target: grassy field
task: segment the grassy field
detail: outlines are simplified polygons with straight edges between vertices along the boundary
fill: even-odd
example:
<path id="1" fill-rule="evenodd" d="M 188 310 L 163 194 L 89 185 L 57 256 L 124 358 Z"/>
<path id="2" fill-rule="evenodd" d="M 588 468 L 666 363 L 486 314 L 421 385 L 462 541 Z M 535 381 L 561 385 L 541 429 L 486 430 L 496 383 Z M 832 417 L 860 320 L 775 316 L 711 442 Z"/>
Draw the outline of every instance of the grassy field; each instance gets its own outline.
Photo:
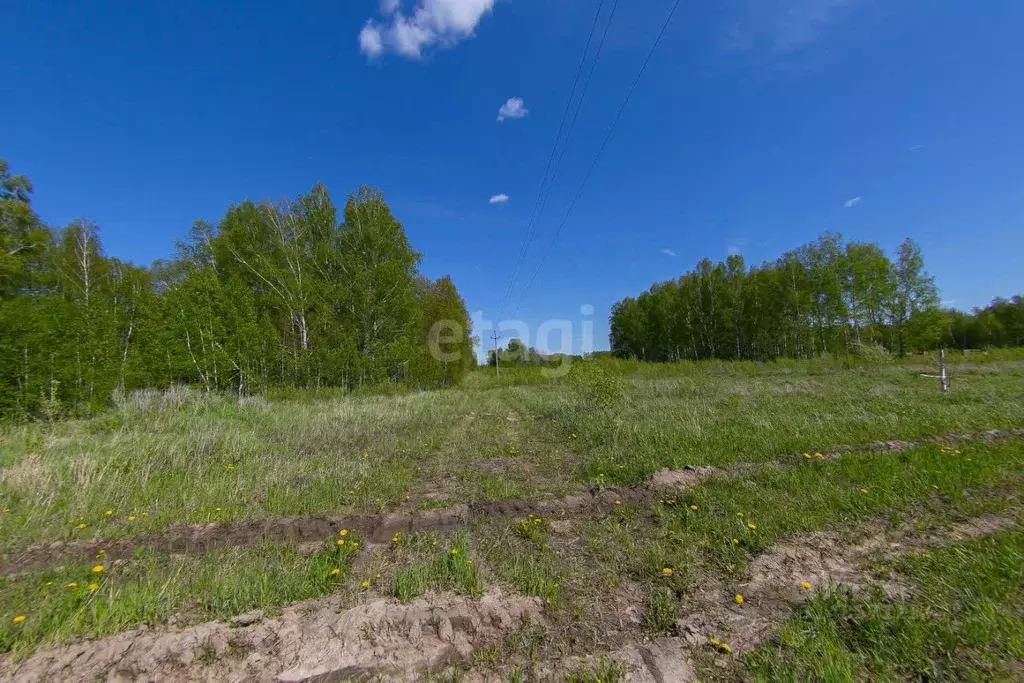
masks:
<path id="1" fill-rule="evenodd" d="M 0 544 L 5 564 L 32 547 L 55 542 L 54 561 L 0 578 L 0 646 L 11 667 L 45 645 L 128 630 L 142 623 L 188 625 L 262 609 L 272 616 L 287 604 L 329 595 L 352 607 L 382 597 L 403 601 L 440 592 L 476 597 L 492 589 L 538 597 L 544 604 L 544 623 L 522 626 L 442 675 L 478 674 L 488 680 L 624 680 L 630 666 L 615 653 L 655 637 L 683 640 L 692 624 L 699 637 L 684 643 L 701 679 L 1014 679 L 1022 662 L 1020 493 L 1024 466 L 1024 438 L 931 441 L 946 434 L 1024 427 L 1024 357 L 1004 354 L 952 358 L 953 393 L 939 393 L 927 358 L 881 366 L 850 366 L 838 361 L 648 365 L 625 362 L 579 363 L 564 377 L 547 378 L 534 368 L 504 371 L 500 380 L 481 369 L 456 390 L 398 395 L 230 399 L 182 389 L 136 394 L 105 415 L 82 421 L 9 425 L 0 434 Z M 640 485 L 659 469 L 710 464 L 716 472 L 683 490 L 617 501 L 608 509 L 552 517 L 476 515 L 468 527 L 398 534 L 388 542 L 373 545 L 355 528 L 306 544 L 256 537 L 200 551 L 174 554 L 154 543 L 170 526 L 231 524 L 299 515 L 401 515 L 491 501 L 536 501 Z M 825 533 L 855 541 L 902 528 L 899 548 L 848 561 L 905 586 L 898 599 L 867 582 L 856 589 L 815 583 L 791 599 L 736 601 L 777 548 Z M 982 537 L 919 543 L 981 516 L 1010 522 Z M 743 618 L 774 622 L 779 639 L 742 643 Z M 107 562 L 104 543 L 138 545 L 132 554 Z M 64 547 L 88 547 L 95 555 L 87 561 L 59 557 Z M 889 452 L 868 448 L 876 440 L 917 441 Z M 578 658 L 575 668 L 544 668 Z"/>

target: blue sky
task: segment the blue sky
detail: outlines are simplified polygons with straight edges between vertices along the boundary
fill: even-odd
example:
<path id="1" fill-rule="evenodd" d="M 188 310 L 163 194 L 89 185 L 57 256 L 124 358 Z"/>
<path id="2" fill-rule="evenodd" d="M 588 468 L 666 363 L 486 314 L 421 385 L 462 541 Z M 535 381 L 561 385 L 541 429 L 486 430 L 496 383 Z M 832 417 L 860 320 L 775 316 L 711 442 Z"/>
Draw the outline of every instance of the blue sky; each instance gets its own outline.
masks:
<path id="1" fill-rule="evenodd" d="M 381 187 L 433 277 L 450 272 L 472 311 L 498 315 L 598 0 L 326 0 L 302 2 L 0 2 L 0 40 L 6 56 L 0 87 L 0 155 L 35 182 L 37 211 L 55 226 L 85 215 L 100 224 L 107 253 L 141 263 L 168 256 L 194 219 L 216 220 L 233 201 L 292 196 L 323 180 L 339 202 L 362 183 Z M 964 309 L 1024 290 L 1024 96 L 1023 4 L 1012 0 L 961 3 L 918 0 L 740 0 L 683 2 L 529 293 L 523 293 L 673 2 L 647 0 L 617 4 L 603 49 L 516 289 L 505 308 L 534 327 L 549 317 L 580 321 L 580 306 L 591 304 L 597 348 L 607 347 L 607 314 L 611 303 L 688 270 L 703 255 L 717 260 L 736 250 L 752 263 L 769 260 L 829 229 L 892 250 L 906 235 L 918 239 L 944 300 Z M 605 0 L 598 34 L 615 3 Z"/>

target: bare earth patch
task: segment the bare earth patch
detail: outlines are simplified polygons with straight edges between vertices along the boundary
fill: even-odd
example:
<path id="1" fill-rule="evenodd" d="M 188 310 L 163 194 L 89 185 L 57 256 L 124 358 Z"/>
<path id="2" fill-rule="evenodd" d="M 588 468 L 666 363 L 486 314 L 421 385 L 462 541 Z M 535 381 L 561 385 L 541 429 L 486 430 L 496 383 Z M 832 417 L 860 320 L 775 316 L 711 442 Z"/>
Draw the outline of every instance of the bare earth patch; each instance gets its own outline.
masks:
<path id="1" fill-rule="evenodd" d="M 288 682 L 337 680 L 347 677 L 383 675 L 392 680 L 403 680 L 417 672 L 433 670 L 468 660 L 476 649 L 487 646 L 524 621 L 540 622 L 542 602 L 537 598 L 509 595 L 493 589 L 477 599 L 448 594 L 428 595 L 403 605 L 392 599 L 378 598 L 346 611 L 340 611 L 337 600 L 329 598 L 298 604 L 285 609 L 279 618 L 266 619 L 257 613 L 236 618 L 233 625 L 214 621 L 186 629 L 135 630 L 106 638 L 41 651 L 11 669 L 4 665 L 3 680 L 34 681 L 275 681 Z"/>

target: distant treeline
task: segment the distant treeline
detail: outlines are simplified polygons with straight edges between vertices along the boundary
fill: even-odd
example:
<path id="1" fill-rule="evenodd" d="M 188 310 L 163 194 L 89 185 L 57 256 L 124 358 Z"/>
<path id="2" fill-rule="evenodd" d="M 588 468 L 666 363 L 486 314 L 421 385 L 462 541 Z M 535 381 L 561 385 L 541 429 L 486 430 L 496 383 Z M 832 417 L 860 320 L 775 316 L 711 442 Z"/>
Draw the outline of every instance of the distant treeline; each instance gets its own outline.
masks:
<path id="1" fill-rule="evenodd" d="M 272 387 L 348 387 L 393 382 L 421 388 L 457 383 L 474 359 L 468 314 L 463 300 L 448 276 L 431 282 L 416 271 L 420 258 L 379 192 L 365 188 L 347 199 L 341 217 L 322 184 L 293 200 L 273 203 L 245 201 L 230 208 L 217 225 L 197 221 L 187 240 L 178 244 L 176 259 L 142 267 L 104 255 L 97 226 L 81 219 L 58 231 L 43 224 L 32 209 L 30 180 L 12 173 L 0 158 L 0 416 L 79 412 L 107 405 L 113 392 L 183 383 L 214 390 L 253 393 Z"/>
<path id="2" fill-rule="evenodd" d="M 568 359 L 581 359 L 582 357 L 559 353 L 550 354 L 541 352 L 534 347 L 529 347 L 518 338 L 512 338 L 504 349 L 497 348 L 497 352 L 493 349 L 487 351 L 487 365 L 493 368 L 496 364 L 496 353 L 501 366 L 524 365 L 560 365 Z"/>
<path id="3" fill-rule="evenodd" d="M 705 258 L 683 277 L 654 285 L 636 298 L 626 298 L 613 306 L 610 319 L 612 352 L 618 357 L 657 361 L 688 359 L 741 359 L 768 360 L 780 357 L 806 358 L 824 353 L 845 354 L 881 345 L 896 355 L 937 348 L 977 348 L 987 346 L 1019 346 L 1024 344 L 1024 298 L 1017 296 L 1010 300 L 997 299 L 989 307 L 970 314 L 941 308 L 934 280 L 925 270 L 920 248 L 909 238 L 900 245 L 895 260 L 890 260 L 879 246 L 870 243 L 844 242 L 839 234 L 827 233 L 814 242 L 784 254 L 776 261 L 749 268 L 738 254 L 716 264 Z"/>

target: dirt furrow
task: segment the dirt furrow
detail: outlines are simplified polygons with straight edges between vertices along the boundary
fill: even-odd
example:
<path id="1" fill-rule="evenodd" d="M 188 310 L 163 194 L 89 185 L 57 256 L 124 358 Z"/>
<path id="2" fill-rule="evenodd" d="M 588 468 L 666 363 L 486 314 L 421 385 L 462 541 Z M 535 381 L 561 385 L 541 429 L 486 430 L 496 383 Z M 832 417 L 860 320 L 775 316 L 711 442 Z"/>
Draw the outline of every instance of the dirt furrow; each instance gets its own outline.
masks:
<path id="1" fill-rule="evenodd" d="M 494 644 L 525 623 L 542 624 L 545 618 L 542 600 L 491 590 L 478 599 L 448 594 L 431 594 L 403 604 L 389 598 L 377 598 L 345 611 L 333 596 L 292 605 L 272 620 L 259 613 L 242 615 L 228 622 L 212 622 L 188 628 L 143 628 L 104 638 L 41 650 L 16 666 L 0 659 L 0 679 L 7 681 L 151 681 L 246 681 L 317 682 L 382 675 L 390 680 L 413 680 L 425 671 L 437 671 L 452 665 L 471 663 L 474 652 Z M 630 643 L 611 655 L 628 668 L 627 679 L 635 683 L 696 681 L 692 661 L 697 651 L 727 643 L 734 653 L 746 652 L 774 634 L 796 604 L 811 594 L 800 582 L 819 588 L 840 583 L 858 590 L 875 580 L 864 564 L 877 553 L 894 554 L 971 539 L 1018 525 L 1017 516 L 985 515 L 944 530 L 921 535 L 910 522 L 891 530 L 882 522 L 867 525 L 867 542 L 848 546 L 837 532 L 825 531 L 798 536 L 769 549 L 751 562 L 748 579 L 739 586 L 745 602 L 736 606 L 729 586 L 715 585 L 690 598 L 677 625 L 680 636 Z M 538 667 L 544 675 L 560 675 L 579 665 L 583 658 L 567 658 Z M 894 579 L 882 584 L 898 592 L 902 589 Z M 472 671 L 465 680 L 478 680 Z"/>
<path id="2" fill-rule="evenodd" d="M 450 531 L 468 527 L 474 518 L 522 516 L 533 515 L 551 517 L 608 511 L 619 504 L 644 502 L 668 490 L 682 490 L 709 476 L 746 476 L 761 468 L 782 466 L 788 461 L 782 459 L 763 463 L 739 464 L 725 471 L 709 467 L 688 466 L 677 470 L 661 470 L 643 484 L 633 487 L 591 489 L 574 496 L 545 500 L 511 500 L 454 505 L 448 508 L 415 512 L 336 516 L 328 515 L 310 515 L 218 523 L 170 526 L 158 532 L 115 541 L 94 540 L 54 542 L 34 545 L 0 559 L 0 574 L 10 576 L 26 570 L 73 561 L 89 561 L 102 549 L 110 561 L 130 556 L 135 548 L 144 547 L 174 553 L 193 553 L 216 547 L 252 546 L 263 540 L 299 544 L 320 541 L 332 536 L 340 528 L 358 529 L 368 543 L 386 543 L 396 532 Z M 1024 428 L 1012 428 L 953 434 L 917 441 L 877 441 L 860 445 L 839 445 L 820 451 L 823 458 L 837 458 L 853 452 L 896 452 L 931 444 L 950 444 L 981 439 L 989 441 L 1024 437 Z"/>

